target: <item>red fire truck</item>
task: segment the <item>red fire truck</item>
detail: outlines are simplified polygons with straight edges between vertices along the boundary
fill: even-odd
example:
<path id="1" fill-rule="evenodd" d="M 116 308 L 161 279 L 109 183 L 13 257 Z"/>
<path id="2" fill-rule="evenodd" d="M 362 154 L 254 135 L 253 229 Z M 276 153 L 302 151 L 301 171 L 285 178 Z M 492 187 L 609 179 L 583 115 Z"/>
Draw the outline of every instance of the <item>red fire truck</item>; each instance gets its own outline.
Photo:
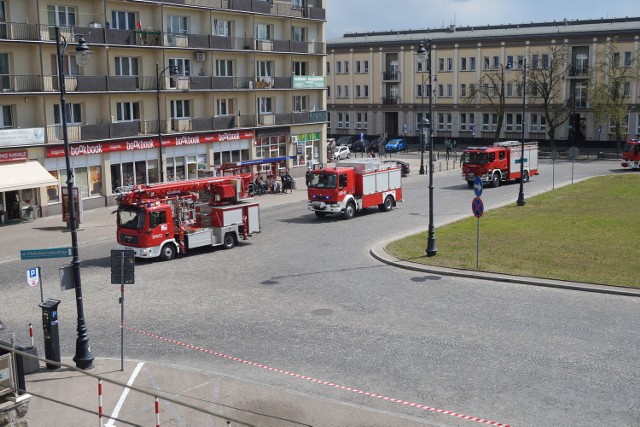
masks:
<path id="1" fill-rule="evenodd" d="M 351 219 L 357 211 L 367 208 L 377 206 L 382 211 L 390 211 L 398 201 L 402 201 L 402 177 L 401 168 L 389 163 L 381 163 L 377 158 L 366 158 L 336 162 L 334 167 L 311 170 L 308 177 L 308 208 L 319 217 L 323 217 L 328 214 L 342 214 L 345 219 Z"/>
<path id="2" fill-rule="evenodd" d="M 462 153 L 462 177 L 470 187 L 473 186 L 475 177 L 479 175 L 484 183 L 490 183 L 493 187 L 497 187 L 503 182 L 521 179 L 520 162 L 523 156 L 524 158 L 523 178 L 525 182 L 532 176 L 538 174 L 538 142 L 525 142 L 524 147 L 524 157 L 522 153 L 522 143 L 517 141 L 507 141 L 503 142 L 497 142 L 488 147 L 470 147 Z"/>
<path id="3" fill-rule="evenodd" d="M 626 168 L 627 167 L 634 169 L 640 169 L 640 140 L 636 139 L 630 139 L 626 141 L 624 149 L 622 155 L 622 161 L 621 166 Z"/>
<path id="4" fill-rule="evenodd" d="M 132 249 L 136 257 L 145 258 L 153 258 L 158 257 L 162 260 L 170 260 L 180 253 L 185 253 L 194 248 L 221 245 L 227 248 L 233 248 L 240 238 L 245 239 L 253 233 L 260 232 L 260 219 L 259 204 L 245 199 L 247 186 L 252 180 L 252 173 L 240 175 L 217 177 L 165 183 L 134 186 L 131 190 L 118 196 L 117 221 L 117 240 L 121 249 Z"/>

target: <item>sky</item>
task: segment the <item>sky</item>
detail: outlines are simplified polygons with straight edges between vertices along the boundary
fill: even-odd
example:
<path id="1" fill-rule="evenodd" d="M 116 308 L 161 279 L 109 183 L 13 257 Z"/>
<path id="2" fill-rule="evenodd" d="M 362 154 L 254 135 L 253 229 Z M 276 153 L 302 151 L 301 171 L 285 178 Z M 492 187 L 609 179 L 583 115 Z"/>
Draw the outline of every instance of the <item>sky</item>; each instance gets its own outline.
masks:
<path id="1" fill-rule="evenodd" d="M 340 37 L 345 33 L 398 30 L 438 29 L 454 24 L 459 27 L 540 22 L 547 22 L 580 19 L 621 18 L 629 16 L 640 17 L 640 2 L 636 0 L 327 0 L 327 18 L 326 35 L 327 41 Z"/>

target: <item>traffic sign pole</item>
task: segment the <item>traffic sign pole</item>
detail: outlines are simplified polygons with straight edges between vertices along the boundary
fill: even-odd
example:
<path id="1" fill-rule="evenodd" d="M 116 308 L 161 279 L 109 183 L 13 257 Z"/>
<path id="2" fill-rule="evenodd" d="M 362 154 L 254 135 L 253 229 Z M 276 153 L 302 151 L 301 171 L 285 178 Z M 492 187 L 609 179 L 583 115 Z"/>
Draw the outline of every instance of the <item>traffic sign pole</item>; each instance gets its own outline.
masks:
<path id="1" fill-rule="evenodd" d="M 478 217 L 477 220 L 477 231 L 476 250 L 476 270 L 479 270 L 479 252 L 480 232 L 480 217 Z"/>

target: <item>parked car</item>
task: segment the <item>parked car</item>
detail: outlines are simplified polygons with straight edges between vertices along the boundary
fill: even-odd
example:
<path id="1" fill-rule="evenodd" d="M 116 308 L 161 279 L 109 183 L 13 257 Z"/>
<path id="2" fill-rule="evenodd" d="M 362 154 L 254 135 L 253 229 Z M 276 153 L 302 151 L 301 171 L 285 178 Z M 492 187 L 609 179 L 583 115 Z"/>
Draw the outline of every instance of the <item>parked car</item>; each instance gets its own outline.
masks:
<path id="1" fill-rule="evenodd" d="M 342 135 L 344 136 L 341 136 L 337 139 L 336 144 L 337 146 L 341 146 L 341 145 L 349 147 L 351 149 L 352 144 L 356 141 L 356 137 L 354 136 Z"/>
<path id="2" fill-rule="evenodd" d="M 370 140 L 365 139 L 361 139 L 363 140 L 357 139 L 359 140 L 354 141 L 350 148 L 351 152 L 362 152 L 369 151 L 369 147 L 371 144 Z"/>
<path id="3" fill-rule="evenodd" d="M 336 147 L 334 153 L 334 159 L 336 160 L 340 160 L 348 158 L 352 157 L 351 156 L 349 147 L 342 145 Z"/>
<path id="4" fill-rule="evenodd" d="M 410 172 L 410 166 L 407 162 L 399 160 L 385 160 L 384 163 L 389 163 L 396 164 L 401 167 L 401 170 L 402 176 L 407 176 Z"/>
<path id="5" fill-rule="evenodd" d="M 385 146 L 385 152 L 392 153 L 394 153 L 407 150 L 407 142 L 403 139 L 396 138 L 398 139 L 393 139 L 388 142 Z"/>

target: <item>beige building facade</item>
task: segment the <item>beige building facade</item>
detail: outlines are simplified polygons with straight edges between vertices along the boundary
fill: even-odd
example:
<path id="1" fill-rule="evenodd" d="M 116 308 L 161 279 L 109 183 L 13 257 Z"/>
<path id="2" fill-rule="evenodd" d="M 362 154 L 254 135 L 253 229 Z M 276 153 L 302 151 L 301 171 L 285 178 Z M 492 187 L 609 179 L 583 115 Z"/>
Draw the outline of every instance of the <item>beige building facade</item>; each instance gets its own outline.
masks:
<path id="1" fill-rule="evenodd" d="M 621 66 L 631 63 L 632 73 L 624 87 L 624 102 L 628 104 L 627 135 L 635 138 L 640 132 L 640 113 L 638 109 L 638 60 L 640 29 L 640 18 L 625 18 L 491 26 L 411 31 L 355 33 L 327 41 L 327 94 L 329 118 L 328 135 L 335 136 L 364 134 L 368 139 L 384 134 L 387 138 L 399 136 L 417 143 L 420 133 L 418 124 L 422 116 L 428 120 L 429 101 L 433 110 L 433 133 L 437 144 L 447 138 L 470 144 L 494 142 L 498 118 L 487 97 L 472 97 L 490 74 L 495 82 L 504 81 L 504 115 L 500 139 L 521 139 L 524 122 L 525 139 L 545 142 L 549 137 L 540 97 L 532 96 L 531 83 L 523 98 L 524 63 L 530 70 L 547 68 L 550 49 L 565 49 L 566 55 L 557 103 L 571 103 L 571 110 L 568 121 L 556 130 L 555 140 L 560 143 L 570 138 L 570 129 L 574 129 L 572 139 L 583 144 L 604 144 L 613 139 L 612 124 L 605 118 L 596 116 L 590 105 L 588 91 L 595 70 L 604 59 L 607 44 L 616 46 L 610 56 Z M 416 58 L 420 42 L 426 43 L 431 40 L 432 97 L 428 93 L 428 67 Z"/>
<path id="2" fill-rule="evenodd" d="M 326 118 L 325 44 L 326 0 L 168 0 L 151 2 L 131 0 L 0 0 L 0 211 L 0 222 L 60 214 L 62 193 L 67 181 L 57 48 L 62 48 L 67 130 L 75 186 L 81 191 L 84 210 L 114 204 L 114 194 L 123 186 L 197 178 L 214 174 L 222 164 L 234 162 L 260 173 L 276 174 L 286 167 L 293 176 L 301 176 L 310 165 L 325 162 Z M 79 66 L 74 57 L 81 34 L 91 51 L 88 64 Z M 56 26 L 60 32 L 56 43 Z"/>

